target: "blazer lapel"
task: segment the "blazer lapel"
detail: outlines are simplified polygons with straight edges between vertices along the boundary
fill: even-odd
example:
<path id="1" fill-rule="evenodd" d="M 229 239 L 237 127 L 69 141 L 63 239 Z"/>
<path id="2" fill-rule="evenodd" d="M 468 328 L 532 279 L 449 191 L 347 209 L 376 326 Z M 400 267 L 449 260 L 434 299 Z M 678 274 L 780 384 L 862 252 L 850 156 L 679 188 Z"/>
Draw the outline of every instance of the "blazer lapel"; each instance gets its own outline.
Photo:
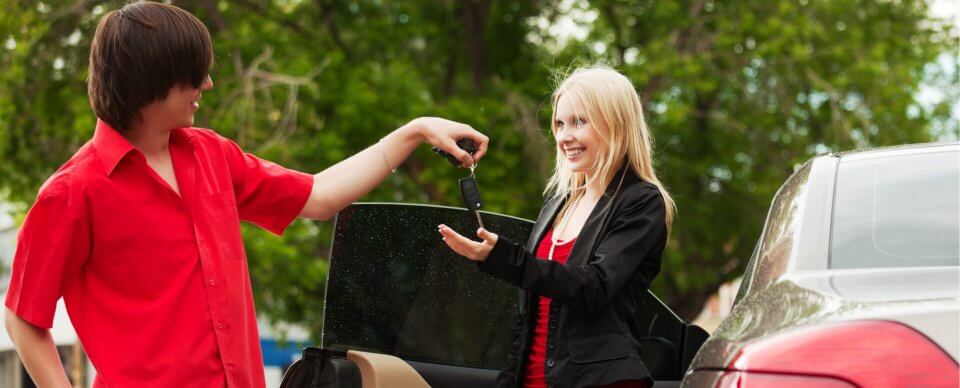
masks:
<path id="1" fill-rule="evenodd" d="M 547 201 L 536 222 L 527 241 L 526 249 L 530 254 L 535 254 L 537 247 L 555 218 L 557 213 L 567 197 L 553 197 Z"/>
<path id="2" fill-rule="evenodd" d="M 620 191 L 636 180 L 635 176 L 626 166 L 622 166 L 607 187 L 604 194 L 597 202 L 580 232 L 567 260 L 567 266 L 579 266 L 587 263 L 590 255 L 594 252 L 601 233 L 609 223 L 612 212 L 613 202 Z"/>
<path id="3" fill-rule="evenodd" d="M 547 200 L 536 221 L 526 244 L 526 250 L 532 254 L 536 254 L 537 247 L 555 218 L 557 213 L 567 197 L 554 197 Z M 533 293 L 527 292 L 521 289 L 520 296 L 520 309 L 527 314 L 534 314 L 533 306 L 537 306 L 537 302 Z M 527 327 L 526 338 L 530 338 L 530 331 L 535 323 L 535 319 L 527 319 Z"/>
<path id="4" fill-rule="evenodd" d="M 598 236 L 606 223 L 611 211 L 607 205 L 612 199 L 609 195 L 605 194 L 597 202 L 580 232 L 567 260 L 566 266 L 578 266 L 586 263 L 589 255 L 594 251 L 594 246 L 598 240 Z"/>

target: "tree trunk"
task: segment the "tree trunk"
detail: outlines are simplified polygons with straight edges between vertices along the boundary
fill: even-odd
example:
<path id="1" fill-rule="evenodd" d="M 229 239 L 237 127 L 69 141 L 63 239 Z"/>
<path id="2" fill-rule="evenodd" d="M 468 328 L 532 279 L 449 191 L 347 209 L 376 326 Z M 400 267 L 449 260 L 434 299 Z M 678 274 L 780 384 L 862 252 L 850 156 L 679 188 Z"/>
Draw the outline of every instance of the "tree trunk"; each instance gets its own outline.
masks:
<path id="1" fill-rule="evenodd" d="M 467 35 L 467 56 L 471 73 L 472 79 L 473 90 L 476 95 L 483 91 L 486 78 L 486 52 L 485 29 L 490 7 L 490 0 L 470 0 L 461 2 L 460 14 L 462 21 L 466 27 Z"/>

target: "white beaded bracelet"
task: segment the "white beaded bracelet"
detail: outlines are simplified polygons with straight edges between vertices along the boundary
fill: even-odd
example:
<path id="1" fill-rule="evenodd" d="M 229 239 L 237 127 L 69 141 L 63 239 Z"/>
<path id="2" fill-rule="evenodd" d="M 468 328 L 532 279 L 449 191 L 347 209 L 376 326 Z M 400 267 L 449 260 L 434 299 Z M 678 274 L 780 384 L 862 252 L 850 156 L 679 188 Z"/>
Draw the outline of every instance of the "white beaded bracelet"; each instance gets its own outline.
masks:
<path id="1" fill-rule="evenodd" d="M 382 156 L 388 168 L 389 169 L 390 169 L 392 173 L 394 173 L 398 170 L 395 168 L 393 168 L 388 159 L 385 150 L 383 143 L 383 139 L 381 138 L 378 142 L 379 147 L 381 151 Z"/>

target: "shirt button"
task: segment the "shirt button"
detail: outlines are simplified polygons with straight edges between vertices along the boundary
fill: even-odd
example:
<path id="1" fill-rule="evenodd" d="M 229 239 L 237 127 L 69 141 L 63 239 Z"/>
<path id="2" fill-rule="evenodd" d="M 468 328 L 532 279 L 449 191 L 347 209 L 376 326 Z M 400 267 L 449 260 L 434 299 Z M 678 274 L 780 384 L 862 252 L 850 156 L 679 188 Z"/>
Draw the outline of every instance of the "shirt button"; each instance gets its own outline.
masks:
<path id="1" fill-rule="evenodd" d="M 552 320 L 548 325 L 550 329 L 555 329 L 557 326 L 557 324 L 555 320 Z"/>
<path id="2" fill-rule="evenodd" d="M 557 343 L 556 342 L 555 340 L 551 340 L 548 345 L 550 349 L 556 348 Z"/>
<path id="3" fill-rule="evenodd" d="M 210 279 L 209 282 L 210 285 L 213 286 L 215 285 L 215 281 L 214 279 Z"/>
<path id="4" fill-rule="evenodd" d="M 551 367 L 555 366 L 555 362 L 554 359 L 551 358 L 546 361 L 546 365 L 547 367 Z"/>
<path id="5" fill-rule="evenodd" d="M 217 322 L 216 324 L 217 328 L 222 329 L 224 326 L 222 322 Z"/>

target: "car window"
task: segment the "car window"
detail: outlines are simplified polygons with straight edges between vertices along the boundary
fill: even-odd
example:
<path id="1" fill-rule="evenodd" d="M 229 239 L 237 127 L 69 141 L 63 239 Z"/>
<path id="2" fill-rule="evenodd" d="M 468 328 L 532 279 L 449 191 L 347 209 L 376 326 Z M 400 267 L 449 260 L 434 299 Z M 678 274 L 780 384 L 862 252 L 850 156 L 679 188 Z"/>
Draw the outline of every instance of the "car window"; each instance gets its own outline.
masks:
<path id="1" fill-rule="evenodd" d="M 515 319 L 519 308 L 519 292 L 517 288 L 481 272 L 468 259 L 458 256 L 443 243 L 436 227 L 441 222 L 469 237 L 475 236 L 476 217 L 462 209 L 432 206 L 387 204 L 354 204 L 337 215 L 328 275 L 325 314 L 322 342 L 324 348 L 336 350 L 357 349 L 392 354 L 408 360 L 491 369 L 500 369 L 509 349 Z M 485 213 L 482 220 L 488 229 L 515 242 L 525 242 L 532 227 L 531 221 Z"/>
<path id="2" fill-rule="evenodd" d="M 951 151 L 843 161 L 839 165 L 831 238 L 830 268 L 916 267 L 931 266 L 958 266 L 960 247 L 960 153 Z"/>

